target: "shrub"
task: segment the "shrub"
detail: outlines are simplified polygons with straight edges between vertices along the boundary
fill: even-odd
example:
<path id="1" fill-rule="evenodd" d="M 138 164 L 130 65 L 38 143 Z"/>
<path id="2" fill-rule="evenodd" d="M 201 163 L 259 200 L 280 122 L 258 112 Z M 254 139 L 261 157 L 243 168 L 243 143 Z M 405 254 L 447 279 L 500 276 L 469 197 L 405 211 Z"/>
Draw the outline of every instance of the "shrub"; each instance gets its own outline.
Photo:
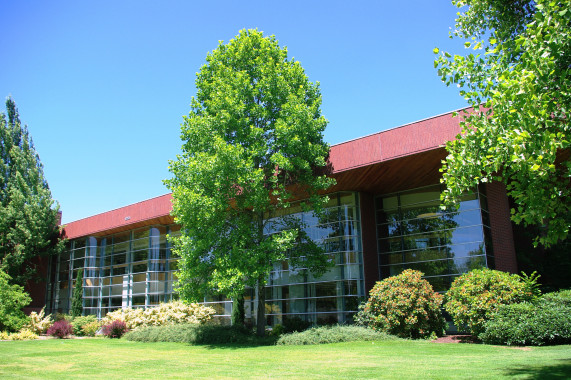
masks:
<path id="1" fill-rule="evenodd" d="M 98 321 L 93 321 L 95 322 L 90 322 L 83 325 L 81 329 L 82 329 L 82 333 L 85 337 L 86 336 L 92 337 L 96 335 L 97 331 L 100 329 L 101 325 Z"/>
<path id="2" fill-rule="evenodd" d="M 9 338 L 10 334 L 8 332 L 4 331 L 0 331 L 0 340 L 9 340 Z"/>
<path id="3" fill-rule="evenodd" d="M 569 306 L 571 307 L 571 289 L 567 289 L 569 290 L 561 290 L 557 292 L 553 292 L 544 294 L 542 297 L 543 302 L 556 303 L 554 304 Z"/>
<path id="4" fill-rule="evenodd" d="M 466 326 L 472 335 L 477 336 L 485 331 L 484 325 L 498 310 L 501 305 L 514 304 L 530 298 L 526 291 L 526 286 L 518 275 L 484 268 L 470 271 L 455 279 L 446 295 L 445 309 L 451 316 L 455 324 L 459 328 Z"/>
<path id="5" fill-rule="evenodd" d="M 202 324 L 212 319 L 216 311 L 211 307 L 204 306 L 196 303 L 186 304 L 180 301 L 173 301 L 175 302 L 163 303 L 157 307 L 145 309 L 133 309 L 129 308 L 123 309 L 119 309 L 106 315 L 102 320 L 102 324 L 108 324 L 115 320 L 121 320 L 125 322 L 128 329 L 132 330 L 140 327 L 157 326 L 171 324 L 189 323 Z"/>
<path id="6" fill-rule="evenodd" d="M 28 318 L 28 322 L 22 327 L 36 334 L 41 334 L 45 333 L 52 324 L 51 315 L 52 314 L 45 316 L 45 307 L 43 307 L 39 314 L 35 312 L 31 313 Z"/>
<path id="7" fill-rule="evenodd" d="M 372 329 L 407 338 L 425 338 L 435 335 L 444 335 L 445 321 L 441 313 L 442 296 L 434 291 L 429 282 L 421 278 L 423 273 L 418 271 L 407 269 L 397 276 L 393 276 L 376 283 L 370 293 L 370 297 L 361 312 L 360 319 Z"/>
<path id="8" fill-rule="evenodd" d="M 483 342 L 490 344 L 523 345 L 536 345 L 567 344 L 571 343 L 571 305 L 557 304 L 541 299 L 535 304 L 526 302 L 518 304 L 505 305 L 501 306 L 493 318 L 485 323 L 485 331 L 479 335 Z"/>
<path id="9" fill-rule="evenodd" d="M 0 330 L 16 331 L 20 330 L 27 320 L 27 316 L 23 313 L 22 308 L 28 305 L 31 301 L 30 296 L 25 292 L 23 287 L 15 284 L 11 284 L 12 277 L 0 270 Z"/>
<path id="10" fill-rule="evenodd" d="M 65 338 L 68 336 L 73 334 L 73 328 L 70 322 L 65 319 L 54 322 L 53 324 L 47 331 L 47 335 L 53 336 L 58 338 L 61 339 Z"/>
<path id="11" fill-rule="evenodd" d="M 286 334 L 282 335 L 277 341 L 276 345 L 309 345 L 356 341 L 366 341 L 383 340 L 396 339 L 386 333 L 375 331 L 366 327 L 358 326 L 337 325 L 335 326 L 328 326 L 314 327 L 305 331 Z"/>
<path id="12" fill-rule="evenodd" d="M 103 326 L 102 329 L 102 334 L 109 338 L 121 338 L 128 330 L 127 326 L 125 322 L 120 320 L 115 320 L 108 324 Z"/>
<path id="13" fill-rule="evenodd" d="M 23 340 L 34 340 L 38 338 L 38 335 L 31 331 L 27 329 L 22 329 L 22 330 L 16 333 L 10 334 L 9 339 L 12 340 L 16 341 Z"/>
<path id="14" fill-rule="evenodd" d="M 289 317 L 291 316 L 285 316 L 283 319 L 283 332 L 285 333 L 300 332 L 305 330 L 312 326 L 311 322 L 303 320 L 303 319 L 297 316 Z"/>
<path id="15" fill-rule="evenodd" d="M 236 344 L 259 345 L 266 345 L 275 343 L 275 338 L 270 336 L 261 338 L 254 335 L 251 331 L 239 326 L 206 325 L 188 324 L 179 324 L 175 325 L 153 326 L 139 329 L 131 331 L 125 335 L 124 339 L 132 341 L 151 342 L 175 342 L 193 344 Z"/>
<path id="16" fill-rule="evenodd" d="M 83 326 L 90 323 L 97 322 L 97 318 L 93 315 L 89 315 L 87 316 L 83 316 L 75 317 L 71 322 L 71 323 L 73 327 L 74 335 L 80 336 L 84 336 L 83 330 Z"/>

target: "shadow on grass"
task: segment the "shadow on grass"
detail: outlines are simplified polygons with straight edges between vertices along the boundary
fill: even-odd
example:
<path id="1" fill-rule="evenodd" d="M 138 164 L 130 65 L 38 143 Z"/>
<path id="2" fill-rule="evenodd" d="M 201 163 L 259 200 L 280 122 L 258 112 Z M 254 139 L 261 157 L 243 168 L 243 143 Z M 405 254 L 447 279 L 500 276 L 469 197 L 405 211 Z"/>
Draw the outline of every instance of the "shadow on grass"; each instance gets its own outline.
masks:
<path id="1" fill-rule="evenodd" d="M 571 359 L 560 359 L 561 363 L 553 365 L 543 366 L 525 366 L 518 368 L 509 368 L 505 370 L 504 374 L 508 376 L 519 377 L 524 377 L 527 379 L 539 379 L 543 380 L 548 379 L 567 379 L 571 378 Z"/>

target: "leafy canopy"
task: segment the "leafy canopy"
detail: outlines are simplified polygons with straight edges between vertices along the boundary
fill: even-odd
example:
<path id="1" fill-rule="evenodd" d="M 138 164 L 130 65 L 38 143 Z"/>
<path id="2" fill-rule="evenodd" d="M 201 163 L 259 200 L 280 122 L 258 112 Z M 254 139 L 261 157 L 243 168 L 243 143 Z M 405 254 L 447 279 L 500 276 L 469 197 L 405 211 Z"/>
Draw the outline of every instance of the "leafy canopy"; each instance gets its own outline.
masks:
<path id="1" fill-rule="evenodd" d="M 8 330 L 11 331 L 18 331 L 26 322 L 26 317 L 22 309 L 31 302 L 30 296 L 24 291 L 23 287 L 16 284 L 11 284 L 11 277 L 0 269 L 0 331 Z"/>
<path id="2" fill-rule="evenodd" d="M 508 194 L 514 199 L 516 206 L 512 211 L 512 220 L 518 224 L 542 226 L 542 231 L 534 243 L 548 246 L 566 238 L 569 234 L 571 198 L 571 164 L 569 160 L 570 133 L 569 112 L 571 105 L 571 0 L 548 1 L 544 0 L 452 0 L 457 7 L 468 7 L 456 18 L 456 29 L 450 36 L 465 39 L 465 48 L 474 51 L 466 55 L 454 55 L 434 49 L 439 56 L 434 63 L 442 79 L 447 85 L 456 84 L 472 108 L 464 113 L 462 137 L 447 144 L 449 154 L 445 161 L 443 181 L 447 187 L 443 195 L 443 201 L 451 202 L 464 192 L 483 182 L 502 181 L 507 185 Z"/>
<path id="3" fill-rule="evenodd" d="M 310 83 L 299 62 L 288 58 L 286 48 L 280 48 L 274 36 L 266 37 L 258 30 L 242 30 L 234 39 L 209 53 L 196 78 L 197 92 L 191 103 L 191 112 L 184 119 L 181 130 L 182 152 L 169 167 L 174 176 L 165 182 L 173 193 L 173 213 L 183 228 L 181 236 L 175 239 L 175 252 L 181 256 L 179 284 L 182 297 L 189 300 L 200 300 L 208 290 L 239 297 L 247 286 L 257 286 L 262 289 L 275 262 L 288 259 L 290 266 L 308 268 L 317 274 L 323 273 L 329 264 L 327 259 L 305 233 L 301 219 L 287 216 L 291 200 L 308 199 L 300 205 L 305 211 L 314 208 L 319 212 L 326 201 L 316 193 L 327 188 L 334 182 L 322 173 L 329 148 L 322 135 L 327 123 L 320 110 L 321 98 L 318 84 Z"/>
<path id="4" fill-rule="evenodd" d="M 30 260 L 33 256 L 58 253 L 63 247 L 58 226 L 58 206 L 54 204 L 48 185 L 43 174 L 43 168 L 26 126 L 21 125 L 17 108 L 13 100 L 8 97 L 6 104 L 8 119 L 5 114 L 0 113 L 0 268 L 10 275 L 15 283 L 23 285 L 35 272 Z"/>

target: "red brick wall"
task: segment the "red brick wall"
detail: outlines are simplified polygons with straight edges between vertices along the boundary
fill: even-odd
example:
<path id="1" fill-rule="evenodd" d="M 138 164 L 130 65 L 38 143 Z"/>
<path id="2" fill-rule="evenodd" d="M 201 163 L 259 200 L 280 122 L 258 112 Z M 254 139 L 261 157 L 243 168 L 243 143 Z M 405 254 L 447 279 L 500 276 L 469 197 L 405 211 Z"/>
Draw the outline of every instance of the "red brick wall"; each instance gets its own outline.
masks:
<path id="1" fill-rule="evenodd" d="M 36 256 L 31 261 L 37 270 L 36 277 L 41 279 L 41 281 L 37 282 L 33 280 L 28 281 L 25 287 L 25 291 L 29 293 L 33 301 L 28 306 L 24 308 L 24 313 L 29 314 L 33 311 L 39 312 L 45 305 L 46 292 L 47 288 L 47 277 L 49 257 L 42 257 Z"/>
<path id="2" fill-rule="evenodd" d="M 495 260 L 495 269 L 508 272 L 514 273 L 518 272 L 514 242 L 514 238 L 510 216 L 510 209 L 505 187 L 504 183 L 494 182 L 486 184 L 486 191 L 490 221 L 492 243 Z"/>
<path id="3" fill-rule="evenodd" d="M 364 272 L 365 290 L 367 298 L 370 290 L 379 279 L 379 270 L 377 249 L 376 236 L 376 230 L 375 211 L 374 198 L 372 194 L 361 192 L 360 197 L 361 232 L 362 236 L 363 260 Z"/>

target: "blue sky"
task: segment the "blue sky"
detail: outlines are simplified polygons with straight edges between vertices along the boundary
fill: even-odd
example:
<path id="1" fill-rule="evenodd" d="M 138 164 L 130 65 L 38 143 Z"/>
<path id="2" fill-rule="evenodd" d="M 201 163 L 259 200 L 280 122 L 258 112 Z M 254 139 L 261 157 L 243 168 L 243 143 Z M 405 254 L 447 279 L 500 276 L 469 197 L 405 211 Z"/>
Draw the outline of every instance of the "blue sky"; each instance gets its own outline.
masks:
<path id="1" fill-rule="evenodd" d="M 206 53 L 216 48 L 219 40 L 228 41 L 244 28 L 257 28 L 268 35 L 273 34 L 303 66 L 310 80 L 320 82 L 323 98 L 323 113 L 330 122 L 325 134 L 326 142 L 334 144 L 464 107 L 465 103 L 455 88 L 448 88 L 440 82 L 433 65 L 433 48 L 462 52 L 461 42 L 447 38 L 457 11 L 448 0 L 372 1 L 201 1 L 16 1 L 0 0 L 0 96 L 11 95 L 18 105 L 22 122 L 27 124 L 41 158 L 53 196 L 60 204 L 65 223 L 167 193 L 162 181 L 169 176 L 168 163 L 180 150 L 180 125 L 195 92 L 195 74 L 205 62 Z"/>

